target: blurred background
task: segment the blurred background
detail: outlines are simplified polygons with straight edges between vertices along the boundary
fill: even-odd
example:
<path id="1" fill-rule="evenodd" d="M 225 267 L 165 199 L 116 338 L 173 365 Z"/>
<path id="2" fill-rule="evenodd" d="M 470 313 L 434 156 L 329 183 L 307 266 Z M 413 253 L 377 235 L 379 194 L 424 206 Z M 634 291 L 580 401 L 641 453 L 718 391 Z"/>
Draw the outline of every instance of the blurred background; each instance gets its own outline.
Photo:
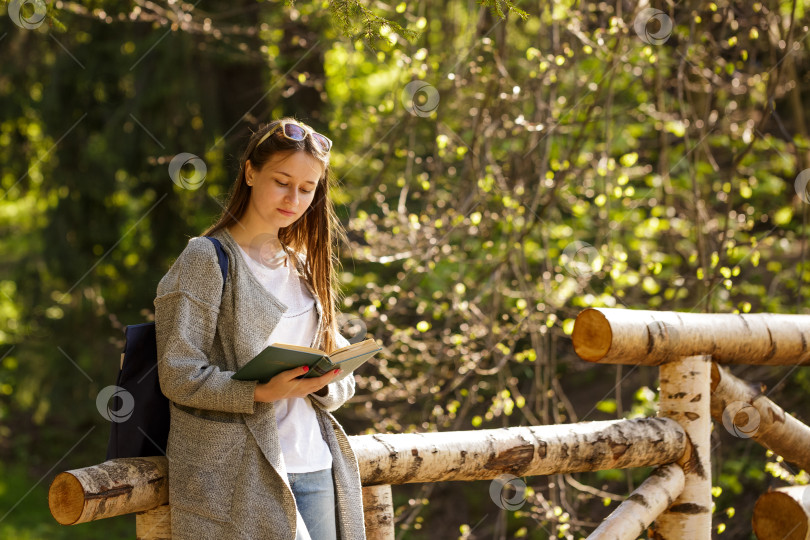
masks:
<path id="1" fill-rule="evenodd" d="M 569 339 L 577 312 L 591 306 L 721 313 L 809 313 L 810 282 L 807 239 L 810 138 L 808 134 L 808 1 L 557 2 L 460 1 L 427 2 L 119 1 L 2 1 L 0 9 L 0 538 L 133 538 L 134 515 L 68 527 L 58 526 L 47 509 L 47 488 L 56 473 L 103 462 L 110 428 L 95 404 L 100 389 L 115 384 L 125 325 L 151 321 L 156 285 L 191 237 L 200 235 L 222 210 L 250 130 L 278 116 L 293 115 L 333 139 L 332 164 L 340 185 L 331 193 L 350 242 L 340 245 L 343 314 L 360 319 L 385 349 L 356 374 L 357 394 L 335 414 L 349 434 L 473 430 L 655 415 L 658 369 L 588 364 L 575 355 Z M 527 478 L 526 502 L 516 511 L 501 510 L 489 496 L 489 481 L 402 485 L 393 488 L 397 538 L 585 538 L 649 473 L 649 469 Z M 755 498 L 770 487 L 808 483 L 808 474 L 716 424 L 712 435 L 713 531 L 722 538 L 752 538 L 750 516 Z M 806 368 L 735 366 L 734 374 L 767 385 L 770 397 L 806 423 L 810 377 Z M 171 181 L 167 164 L 184 151 L 205 162 L 205 178 L 193 190 Z"/>

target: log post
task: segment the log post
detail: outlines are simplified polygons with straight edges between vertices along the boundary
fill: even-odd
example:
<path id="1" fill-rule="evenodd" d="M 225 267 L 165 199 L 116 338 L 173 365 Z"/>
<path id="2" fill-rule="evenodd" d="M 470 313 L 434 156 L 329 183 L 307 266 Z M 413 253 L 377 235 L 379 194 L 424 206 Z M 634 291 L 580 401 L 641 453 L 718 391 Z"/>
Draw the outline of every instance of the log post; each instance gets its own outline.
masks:
<path id="1" fill-rule="evenodd" d="M 395 540 L 394 517 L 391 484 L 386 485 L 364 486 L 362 490 L 363 505 L 366 535 L 367 540 Z"/>
<path id="2" fill-rule="evenodd" d="M 658 515 L 671 505 L 684 489 L 685 476 L 681 467 L 677 464 L 671 464 L 658 468 L 589 535 L 588 540 L 634 540 L 641 537 L 647 527 L 655 520 Z"/>
<path id="3" fill-rule="evenodd" d="M 711 540 L 711 504 L 710 434 L 711 428 L 710 401 L 710 356 L 693 356 L 659 366 L 660 388 L 659 416 L 670 418 L 678 422 L 683 428 L 691 444 L 680 463 L 685 473 L 685 485 L 682 493 L 668 509 L 656 520 L 650 538 L 657 540 Z"/>
<path id="4" fill-rule="evenodd" d="M 731 374 L 727 369 L 713 363 L 711 377 L 712 394 L 711 403 L 712 417 L 733 435 L 742 438 L 751 438 L 769 450 L 809 472 L 810 470 L 810 427 L 788 414 L 780 407 L 761 393 L 761 387 L 753 386 Z"/>
<path id="5" fill-rule="evenodd" d="M 789 486 L 770 491 L 761 495 L 756 502 L 754 507 L 752 522 L 754 532 L 759 540 L 810 540 L 810 486 Z"/>
<path id="6" fill-rule="evenodd" d="M 170 505 L 165 504 L 144 512 L 140 512 L 136 514 L 136 536 L 137 540 L 169 540 L 172 538 L 171 533 Z"/>

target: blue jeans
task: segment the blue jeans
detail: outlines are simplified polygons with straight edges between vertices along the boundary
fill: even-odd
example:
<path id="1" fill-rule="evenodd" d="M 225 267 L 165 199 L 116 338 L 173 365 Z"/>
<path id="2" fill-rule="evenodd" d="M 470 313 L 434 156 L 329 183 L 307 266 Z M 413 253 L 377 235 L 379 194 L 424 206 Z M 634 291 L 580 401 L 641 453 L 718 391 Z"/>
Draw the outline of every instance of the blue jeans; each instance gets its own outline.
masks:
<path id="1" fill-rule="evenodd" d="M 332 472 L 332 468 L 301 473 L 287 473 L 288 479 L 295 498 L 298 511 L 296 540 L 336 540 L 336 505 Z"/>

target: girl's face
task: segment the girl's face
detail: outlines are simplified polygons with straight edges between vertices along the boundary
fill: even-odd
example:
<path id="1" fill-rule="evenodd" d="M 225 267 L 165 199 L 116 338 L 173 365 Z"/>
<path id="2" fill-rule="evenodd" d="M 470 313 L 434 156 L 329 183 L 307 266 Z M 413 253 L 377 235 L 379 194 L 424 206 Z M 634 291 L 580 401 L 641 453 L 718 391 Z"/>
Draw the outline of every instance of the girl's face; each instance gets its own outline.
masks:
<path id="1" fill-rule="evenodd" d="M 246 177 L 252 188 L 250 204 L 251 210 L 257 214 L 266 229 L 277 234 L 279 228 L 287 227 L 303 216 L 313 201 L 317 185 L 323 172 L 323 165 L 315 158 L 304 152 L 296 151 L 275 154 L 258 172 L 248 159 L 246 166 Z"/>

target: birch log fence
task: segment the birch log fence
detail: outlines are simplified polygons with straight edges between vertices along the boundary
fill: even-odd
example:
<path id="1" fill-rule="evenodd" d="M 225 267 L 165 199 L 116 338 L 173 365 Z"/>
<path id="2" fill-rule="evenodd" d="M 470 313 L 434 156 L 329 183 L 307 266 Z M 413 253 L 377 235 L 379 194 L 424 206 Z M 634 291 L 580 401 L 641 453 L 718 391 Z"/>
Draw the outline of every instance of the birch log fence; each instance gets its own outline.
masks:
<path id="1" fill-rule="evenodd" d="M 589 308 L 578 314 L 572 336 L 574 351 L 584 360 L 598 363 L 658 366 L 660 385 L 658 417 L 553 425 L 447 432 L 359 435 L 348 437 L 360 467 L 367 539 L 371 540 L 394 539 L 395 528 L 391 486 L 412 483 L 508 478 L 654 466 L 653 473 L 594 530 L 589 539 L 634 540 L 646 532 L 653 540 L 702 540 L 711 538 L 711 468 L 709 439 L 712 418 L 740 437 L 749 438 L 804 469 L 810 465 L 810 429 L 763 395 L 763 390 L 745 383 L 717 364 L 810 365 L 810 316 L 762 314 L 704 314 L 599 308 Z M 118 459 L 57 474 L 49 487 L 49 506 L 54 519 L 65 526 L 126 514 L 136 513 L 136 536 L 141 540 L 170 539 L 167 462 L 164 456 Z M 810 488 L 795 486 L 766 493 L 756 503 L 752 526 L 759 539 L 810 539 Z"/>

